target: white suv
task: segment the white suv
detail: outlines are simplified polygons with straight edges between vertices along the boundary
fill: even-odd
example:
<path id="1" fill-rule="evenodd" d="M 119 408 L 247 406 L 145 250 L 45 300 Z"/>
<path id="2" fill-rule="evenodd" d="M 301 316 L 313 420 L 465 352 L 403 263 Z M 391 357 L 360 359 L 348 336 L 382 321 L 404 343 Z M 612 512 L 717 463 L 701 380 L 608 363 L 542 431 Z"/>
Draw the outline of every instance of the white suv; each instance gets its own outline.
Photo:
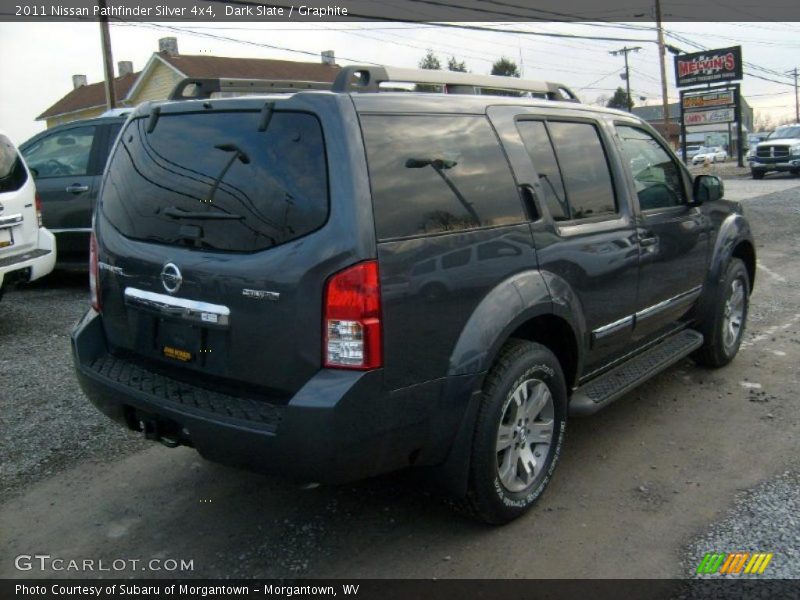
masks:
<path id="1" fill-rule="evenodd" d="M 15 281 L 32 281 L 48 274 L 53 270 L 56 258 L 56 247 L 54 235 L 42 226 L 39 202 L 33 178 L 19 153 L 6 135 L 0 129 L 0 297 L 5 286 Z"/>

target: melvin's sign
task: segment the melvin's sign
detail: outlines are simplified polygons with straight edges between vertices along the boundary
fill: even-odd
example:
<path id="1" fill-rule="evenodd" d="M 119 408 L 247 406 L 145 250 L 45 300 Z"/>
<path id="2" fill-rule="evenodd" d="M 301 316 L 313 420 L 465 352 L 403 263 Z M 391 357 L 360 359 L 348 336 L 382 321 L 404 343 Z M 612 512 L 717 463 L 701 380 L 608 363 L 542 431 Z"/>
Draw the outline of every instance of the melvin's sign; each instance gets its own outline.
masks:
<path id="1" fill-rule="evenodd" d="M 675 75 L 677 87 L 683 87 L 721 82 L 728 82 L 742 79 L 742 68 L 741 45 L 727 48 L 711 50 L 688 54 L 675 55 Z"/>

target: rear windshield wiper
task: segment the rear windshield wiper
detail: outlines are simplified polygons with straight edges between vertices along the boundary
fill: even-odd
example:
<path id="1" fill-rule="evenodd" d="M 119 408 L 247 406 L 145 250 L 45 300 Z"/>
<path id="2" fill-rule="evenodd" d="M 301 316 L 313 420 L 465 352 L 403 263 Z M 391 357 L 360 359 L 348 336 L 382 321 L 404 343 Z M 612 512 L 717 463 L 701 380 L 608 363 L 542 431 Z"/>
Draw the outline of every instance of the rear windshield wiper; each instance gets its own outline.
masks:
<path id="1" fill-rule="evenodd" d="M 169 207 L 162 210 L 162 214 L 169 217 L 177 219 L 219 220 L 241 220 L 245 218 L 241 215 L 215 211 L 187 211 L 177 207 Z"/>

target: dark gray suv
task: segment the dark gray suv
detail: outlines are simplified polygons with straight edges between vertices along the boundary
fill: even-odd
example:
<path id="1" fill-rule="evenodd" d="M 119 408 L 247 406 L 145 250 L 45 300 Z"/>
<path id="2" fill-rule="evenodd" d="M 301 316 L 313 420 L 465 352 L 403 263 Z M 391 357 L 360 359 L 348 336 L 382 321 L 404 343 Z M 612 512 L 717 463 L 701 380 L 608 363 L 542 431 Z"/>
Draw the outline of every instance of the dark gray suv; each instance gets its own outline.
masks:
<path id="1" fill-rule="evenodd" d="M 87 268 L 92 216 L 101 181 L 101 177 L 117 135 L 125 120 L 125 116 L 114 116 L 76 121 L 59 125 L 38 134 L 21 145 L 20 150 L 33 174 L 42 203 L 43 225 L 56 235 L 58 251 L 57 266 Z"/>
<path id="2" fill-rule="evenodd" d="M 92 402 L 111 418 L 168 446 L 191 445 L 208 459 L 315 482 L 338 483 L 412 466 L 427 468 L 436 481 L 485 522 L 504 523 L 522 514 L 543 492 L 559 459 L 569 415 L 590 415 L 686 355 L 715 368 L 732 361 L 741 342 L 755 271 L 754 243 L 739 204 L 723 200 L 722 182 L 708 175 L 694 179 L 654 130 L 631 114 L 580 105 L 563 86 L 468 74 L 353 67 L 345 69 L 331 90 L 298 91 L 296 83 L 193 80 L 177 86 L 172 101 L 139 107 L 119 136 L 103 180 L 91 242 L 92 307 L 73 331 L 74 358 L 81 385 Z M 385 82 L 415 83 L 447 93 L 382 92 Z M 214 97 L 214 93 L 262 89 L 288 92 L 261 96 Z"/>

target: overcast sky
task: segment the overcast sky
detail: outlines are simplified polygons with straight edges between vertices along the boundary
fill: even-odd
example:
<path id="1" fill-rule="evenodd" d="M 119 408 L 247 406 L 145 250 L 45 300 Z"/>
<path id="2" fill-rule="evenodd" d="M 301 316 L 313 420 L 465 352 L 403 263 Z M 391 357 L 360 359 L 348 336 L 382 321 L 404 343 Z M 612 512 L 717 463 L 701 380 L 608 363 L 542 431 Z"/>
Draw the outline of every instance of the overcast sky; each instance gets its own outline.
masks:
<path id="1" fill-rule="evenodd" d="M 622 42 L 554 38 L 436 28 L 427 25 L 350 23 L 293 23 L 289 25 L 260 23 L 198 23 L 146 24 L 111 24 L 113 61 L 130 60 L 138 72 L 157 48 L 159 37 L 177 36 L 180 53 L 318 61 L 321 50 L 334 50 L 339 64 L 352 64 L 364 61 L 410 67 L 415 67 L 427 48 L 433 49 L 444 65 L 449 55 L 465 62 L 474 73 L 488 73 L 494 60 L 504 55 L 521 64 L 526 78 L 560 81 L 577 91 L 583 102 L 593 102 L 622 84 L 623 59 L 607 53 L 626 45 Z M 87 74 L 90 83 L 101 81 L 103 72 L 98 23 L 0 23 L 0 126 L 18 144 L 45 127 L 34 118 L 70 90 L 72 74 Z M 755 65 L 744 69 L 743 93 L 757 113 L 768 114 L 775 119 L 794 117 L 794 94 L 790 78 L 776 75 L 800 66 L 800 23 L 667 23 L 670 35 L 667 42 L 687 51 L 694 51 L 689 41 L 711 48 L 742 44 L 744 60 Z M 632 91 L 637 104 L 661 103 L 657 46 L 652 43 L 627 44 L 643 46 L 639 53 L 630 55 Z M 513 23 L 503 27 L 532 31 L 655 40 L 652 24 L 640 23 L 632 25 L 540 23 L 530 24 Z M 671 58 L 668 54 L 667 72 L 671 99 L 677 99 Z M 754 78 L 750 74 L 786 82 L 782 84 Z M 481 27 L 497 27 L 501 25 L 481 23 Z"/>

